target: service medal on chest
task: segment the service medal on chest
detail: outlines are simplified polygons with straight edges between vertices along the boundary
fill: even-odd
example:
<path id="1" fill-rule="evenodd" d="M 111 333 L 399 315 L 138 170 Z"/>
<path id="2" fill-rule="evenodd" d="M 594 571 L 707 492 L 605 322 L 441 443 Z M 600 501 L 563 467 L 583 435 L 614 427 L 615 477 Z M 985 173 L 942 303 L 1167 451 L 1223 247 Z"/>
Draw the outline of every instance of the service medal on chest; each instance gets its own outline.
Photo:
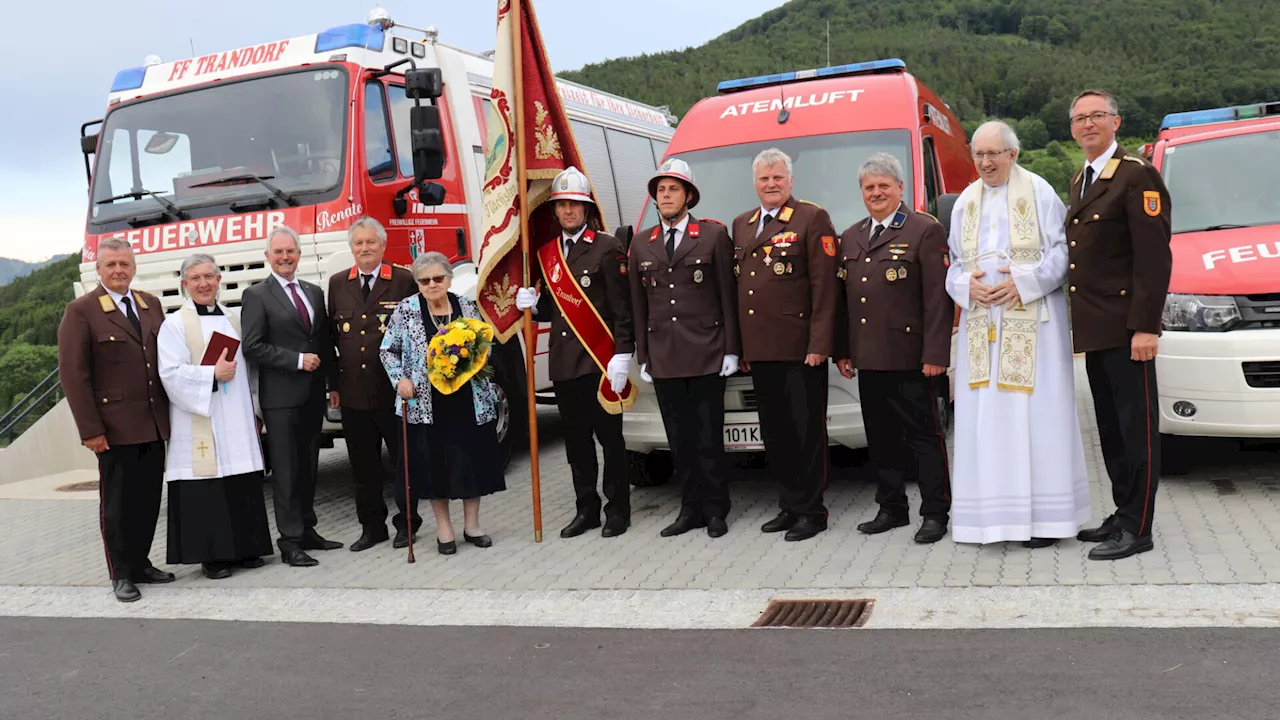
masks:
<path id="1" fill-rule="evenodd" d="M 586 288 L 590 287 L 591 283 L 591 280 L 589 276 L 584 275 L 581 279 L 580 282 L 581 287 Z"/>
<path id="2" fill-rule="evenodd" d="M 350 331 L 350 323 L 348 322 L 344 322 L 342 326 L 342 331 L 345 333 Z"/>
<path id="3" fill-rule="evenodd" d="M 887 281 L 892 282 L 896 281 L 898 278 L 898 274 L 895 268 L 890 267 L 886 271 L 885 277 Z"/>
<path id="4" fill-rule="evenodd" d="M 786 271 L 786 266 L 783 262 L 778 262 L 773 265 L 773 270 L 776 275 L 783 275 Z"/>
<path id="5" fill-rule="evenodd" d="M 699 269 L 696 269 L 693 274 L 693 278 L 695 283 L 702 283 L 704 278 L 703 270 Z"/>

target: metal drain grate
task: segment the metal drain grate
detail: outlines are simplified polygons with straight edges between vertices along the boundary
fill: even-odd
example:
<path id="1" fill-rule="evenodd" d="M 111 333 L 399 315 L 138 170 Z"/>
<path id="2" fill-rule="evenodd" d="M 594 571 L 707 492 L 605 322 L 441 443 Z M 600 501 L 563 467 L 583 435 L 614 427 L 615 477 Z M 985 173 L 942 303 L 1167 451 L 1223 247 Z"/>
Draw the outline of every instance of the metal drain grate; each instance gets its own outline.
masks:
<path id="1" fill-rule="evenodd" d="M 56 488 L 56 492 L 78 492 L 97 491 L 99 488 L 99 480 L 74 483 L 60 486 Z"/>
<path id="2" fill-rule="evenodd" d="M 772 600 L 759 618 L 753 623 L 752 627 L 829 628 L 859 628 L 864 626 L 868 620 L 875 600 L 863 599 L 841 600 L 815 600 Z"/>

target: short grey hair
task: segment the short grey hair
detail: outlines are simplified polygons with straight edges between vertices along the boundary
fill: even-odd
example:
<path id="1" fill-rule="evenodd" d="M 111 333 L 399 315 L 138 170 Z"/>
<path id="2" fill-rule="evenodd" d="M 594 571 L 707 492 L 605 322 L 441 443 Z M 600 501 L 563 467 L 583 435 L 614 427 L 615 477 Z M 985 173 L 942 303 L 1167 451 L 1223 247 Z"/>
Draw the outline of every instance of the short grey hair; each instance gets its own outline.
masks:
<path id="1" fill-rule="evenodd" d="M 894 155 L 887 153 L 877 153 L 866 159 L 861 165 L 858 172 L 858 181 L 860 186 L 867 175 L 879 175 L 888 176 L 898 183 L 904 183 L 904 175 L 901 162 Z"/>
<path id="2" fill-rule="evenodd" d="M 760 152 L 755 158 L 752 163 L 752 169 L 753 173 L 762 166 L 767 167 L 781 163 L 785 166 L 788 176 L 793 175 L 793 166 L 792 159 L 785 153 L 779 149 L 775 148 L 770 148 Z"/>
<path id="3" fill-rule="evenodd" d="M 362 229 L 369 229 L 373 230 L 381 244 L 385 246 L 388 240 L 386 231 L 383 225 L 373 217 L 363 216 L 352 223 L 348 231 L 348 244 L 353 243 L 357 230 Z"/>
<path id="4" fill-rule="evenodd" d="M 444 268 L 445 273 L 451 280 L 453 276 L 453 270 L 448 258 L 443 253 L 436 251 L 431 251 L 417 256 L 414 260 L 411 266 L 411 271 L 415 280 L 419 279 L 419 271 L 430 266 L 438 265 Z"/>
<path id="5" fill-rule="evenodd" d="M 300 238 L 297 232 L 287 225 L 279 225 L 271 230 L 268 234 L 265 243 L 264 250 L 269 253 L 271 246 L 271 242 L 276 235 L 285 235 L 289 237 L 293 240 L 296 249 L 301 253 L 301 247 Z"/>
<path id="6" fill-rule="evenodd" d="M 1068 109 L 1068 119 L 1073 114 L 1075 105 L 1082 99 L 1086 97 L 1101 97 L 1106 101 L 1109 111 L 1115 115 L 1119 115 L 1119 107 L 1118 102 L 1112 94 L 1106 91 L 1097 89 L 1089 89 L 1082 92 L 1073 99 Z"/>
<path id="7" fill-rule="evenodd" d="M 1021 147 L 1019 138 L 1013 128 L 1005 122 L 997 120 L 991 120 L 980 125 L 973 134 L 972 139 L 976 141 L 977 138 L 985 132 L 997 132 L 1000 139 L 1004 146 L 1004 149 L 1009 149 L 1020 152 Z"/>
<path id="8" fill-rule="evenodd" d="M 102 250 L 125 250 L 129 252 L 132 257 L 134 253 L 133 245 L 128 241 L 122 238 L 108 237 L 99 241 L 96 251 L 100 254 Z"/>
<path id="9" fill-rule="evenodd" d="M 212 264 L 216 273 L 220 275 L 221 270 L 213 256 L 205 253 L 196 253 L 185 258 L 180 267 L 180 280 L 185 283 L 187 272 L 192 268 L 202 264 Z M 189 295 L 184 285 L 180 282 L 179 290 L 182 297 L 188 297 Z M 219 287 L 215 292 L 215 300 L 219 297 L 221 288 Z"/>

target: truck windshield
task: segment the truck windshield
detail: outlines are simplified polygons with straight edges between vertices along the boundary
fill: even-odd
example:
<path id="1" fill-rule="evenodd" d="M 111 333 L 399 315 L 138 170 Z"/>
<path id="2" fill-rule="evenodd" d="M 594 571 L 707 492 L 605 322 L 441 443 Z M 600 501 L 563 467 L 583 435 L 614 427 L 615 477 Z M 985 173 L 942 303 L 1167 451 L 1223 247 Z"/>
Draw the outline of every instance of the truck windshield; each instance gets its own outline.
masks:
<path id="1" fill-rule="evenodd" d="M 1268 131 L 1194 142 L 1167 148 L 1162 165 L 1162 175 L 1170 193 L 1172 228 L 1173 233 L 1191 232 L 1228 227 L 1244 227 L 1280 224 L 1280 166 L 1275 162 L 1280 156 L 1280 131 Z"/>
<path id="2" fill-rule="evenodd" d="M 91 193 L 90 222 L 102 225 L 147 213 L 252 200 L 267 203 L 279 200 L 257 177 L 302 203 L 319 201 L 307 193 L 322 193 L 338 187 L 342 179 L 346 112 L 349 100 L 347 71 L 339 67 L 326 67 L 219 84 L 124 105 L 108 114 L 100 136 L 98 160 Z"/>
<path id="3" fill-rule="evenodd" d="M 792 158 L 794 180 L 793 197 L 821 205 L 830 214 L 837 234 L 868 215 L 859 188 L 857 173 L 862 162 L 875 153 L 886 152 L 894 155 L 902 162 L 904 174 L 904 202 L 912 207 L 912 170 L 909 132 L 905 130 L 880 130 L 794 138 L 730 146 L 673 154 L 689 163 L 694 173 L 701 196 L 700 202 L 694 211 L 695 216 L 716 219 L 730 226 L 736 216 L 760 205 L 755 191 L 751 163 L 759 152 L 776 146 Z M 658 223 L 655 206 L 649 201 L 640 228 L 649 227 Z"/>

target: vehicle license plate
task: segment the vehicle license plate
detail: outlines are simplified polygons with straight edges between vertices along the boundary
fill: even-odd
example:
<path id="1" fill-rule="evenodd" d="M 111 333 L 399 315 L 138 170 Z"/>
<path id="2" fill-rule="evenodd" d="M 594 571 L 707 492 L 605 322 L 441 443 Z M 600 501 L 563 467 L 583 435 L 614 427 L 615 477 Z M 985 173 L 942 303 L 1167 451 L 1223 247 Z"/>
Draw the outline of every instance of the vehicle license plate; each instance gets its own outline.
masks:
<path id="1" fill-rule="evenodd" d="M 759 424 L 745 424 L 725 425 L 724 430 L 724 444 L 727 449 L 763 449 L 763 444 Z"/>

